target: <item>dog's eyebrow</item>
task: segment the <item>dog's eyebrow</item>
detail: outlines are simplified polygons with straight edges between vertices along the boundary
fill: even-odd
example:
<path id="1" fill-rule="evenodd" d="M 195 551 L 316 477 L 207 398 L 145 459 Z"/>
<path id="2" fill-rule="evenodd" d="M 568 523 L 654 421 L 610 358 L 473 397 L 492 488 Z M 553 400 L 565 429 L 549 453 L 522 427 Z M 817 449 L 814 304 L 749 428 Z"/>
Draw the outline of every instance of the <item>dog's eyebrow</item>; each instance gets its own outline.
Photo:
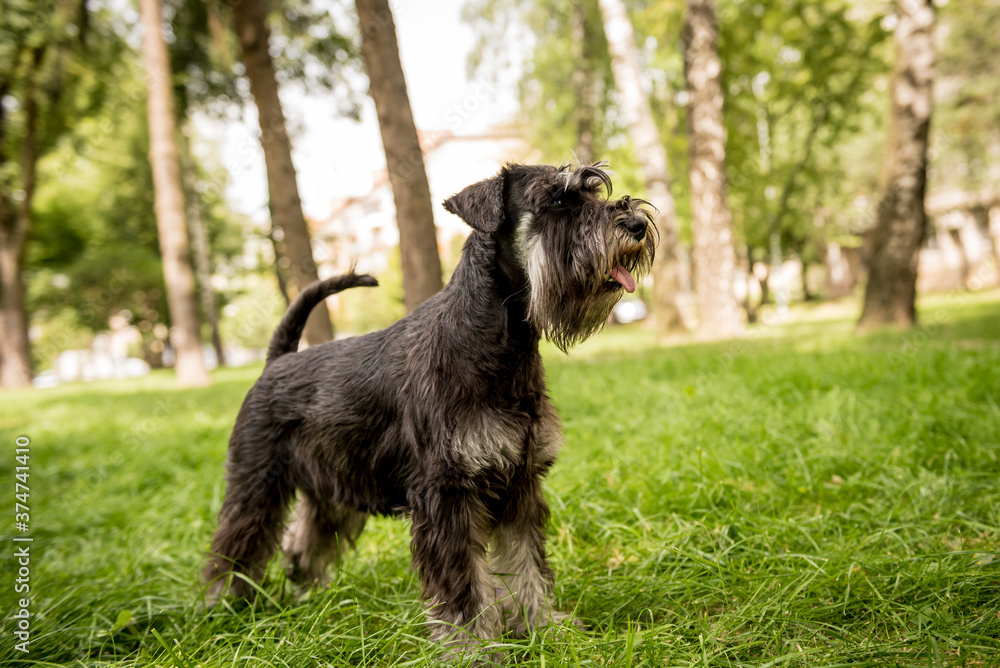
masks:
<path id="1" fill-rule="evenodd" d="M 580 189 L 593 192 L 603 187 L 606 193 L 609 198 L 612 191 L 612 186 L 611 179 L 607 171 L 600 168 L 607 163 L 602 162 L 594 165 L 584 166 L 577 170 L 581 182 Z"/>

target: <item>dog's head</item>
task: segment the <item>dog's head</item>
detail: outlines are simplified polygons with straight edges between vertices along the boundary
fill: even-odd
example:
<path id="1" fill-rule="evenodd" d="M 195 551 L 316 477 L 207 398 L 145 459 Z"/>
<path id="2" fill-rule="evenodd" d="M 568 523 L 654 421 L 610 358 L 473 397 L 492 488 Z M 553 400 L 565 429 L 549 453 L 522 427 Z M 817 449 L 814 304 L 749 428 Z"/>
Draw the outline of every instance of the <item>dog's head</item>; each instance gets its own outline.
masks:
<path id="1" fill-rule="evenodd" d="M 611 201 L 612 181 L 600 163 L 576 168 L 542 165 L 532 166 L 508 164 L 496 176 L 470 186 L 444 202 L 445 208 L 463 219 L 478 232 L 497 238 L 500 253 L 512 258 L 513 283 L 524 283 L 527 297 L 527 318 L 537 329 L 564 350 L 600 330 L 624 291 L 632 292 L 653 261 L 657 232 L 645 201 L 626 196 Z"/>

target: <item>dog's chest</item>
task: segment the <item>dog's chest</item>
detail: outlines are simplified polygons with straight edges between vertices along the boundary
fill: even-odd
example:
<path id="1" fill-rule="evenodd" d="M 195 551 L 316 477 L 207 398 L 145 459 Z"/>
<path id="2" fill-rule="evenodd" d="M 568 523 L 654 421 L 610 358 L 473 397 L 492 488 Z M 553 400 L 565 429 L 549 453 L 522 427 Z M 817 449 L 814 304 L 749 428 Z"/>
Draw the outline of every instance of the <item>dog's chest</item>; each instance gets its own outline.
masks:
<path id="1" fill-rule="evenodd" d="M 561 429 L 557 415 L 551 407 L 544 405 L 537 418 L 520 411 L 500 409 L 485 409 L 463 419 L 456 425 L 451 443 L 451 455 L 469 476 L 493 470 L 508 470 L 522 466 L 530 460 L 533 465 L 543 464 L 548 467 L 553 462 L 561 444 Z"/>

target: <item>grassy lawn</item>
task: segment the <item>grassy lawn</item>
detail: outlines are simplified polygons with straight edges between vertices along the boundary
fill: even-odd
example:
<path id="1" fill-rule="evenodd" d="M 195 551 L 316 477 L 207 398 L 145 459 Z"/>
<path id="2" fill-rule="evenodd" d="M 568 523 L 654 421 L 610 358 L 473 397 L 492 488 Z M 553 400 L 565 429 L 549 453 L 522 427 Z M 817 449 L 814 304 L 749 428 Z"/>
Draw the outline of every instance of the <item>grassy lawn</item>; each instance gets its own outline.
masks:
<path id="1" fill-rule="evenodd" d="M 656 348 L 650 334 L 638 328 L 610 329 L 568 357 L 548 352 L 550 389 L 565 424 L 566 446 L 548 481 L 550 556 L 557 575 L 556 602 L 585 620 L 589 631 L 544 632 L 510 643 L 511 664 L 544 666 L 1000 666 L 1000 293 L 973 296 L 944 295 L 922 302 L 923 328 L 910 332 L 853 336 L 850 309 L 800 310 L 793 324 L 761 327 L 739 342 Z M 226 443 L 238 406 L 260 367 L 219 371 L 210 389 L 177 391 L 170 375 L 157 373 L 137 382 L 78 385 L 0 397 L 0 480 L 8 492 L 0 592 L 2 665 L 311 666 L 426 665 L 437 653 L 426 638 L 417 580 L 409 568 L 408 527 L 404 521 L 373 520 L 329 587 L 296 601 L 275 562 L 264 587 L 268 595 L 248 609 L 204 609 L 199 574 L 220 503 Z M 14 485 L 14 439 L 30 436 L 31 638 L 28 655 L 15 650 Z"/>

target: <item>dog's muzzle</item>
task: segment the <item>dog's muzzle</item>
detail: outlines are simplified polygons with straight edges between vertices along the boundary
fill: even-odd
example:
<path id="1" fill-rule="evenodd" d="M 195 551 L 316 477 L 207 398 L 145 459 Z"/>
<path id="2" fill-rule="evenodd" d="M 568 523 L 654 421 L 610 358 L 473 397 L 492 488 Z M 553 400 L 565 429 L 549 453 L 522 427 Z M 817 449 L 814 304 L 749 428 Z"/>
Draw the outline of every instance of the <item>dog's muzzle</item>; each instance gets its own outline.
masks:
<path id="1" fill-rule="evenodd" d="M 623 225 L 629 234 L 638 242 L 644 239 L 647 231 L 648 223 L 647 217 L 641 215 L 637 215 L 632 212 L 631 198 L 627 195 L 621 198 L 618 202 L 618 208 L 630 213 L 620 219 L 619 224 Z"/>
<path id="2" fill-rule="evenodd" d="M 641 241 L 645 238 L 647 227 L 647 222 L 644 217 L 635 216 L 631 216 L 624 221 L 624 226 L 631 236 L 637 241 Z"/>

